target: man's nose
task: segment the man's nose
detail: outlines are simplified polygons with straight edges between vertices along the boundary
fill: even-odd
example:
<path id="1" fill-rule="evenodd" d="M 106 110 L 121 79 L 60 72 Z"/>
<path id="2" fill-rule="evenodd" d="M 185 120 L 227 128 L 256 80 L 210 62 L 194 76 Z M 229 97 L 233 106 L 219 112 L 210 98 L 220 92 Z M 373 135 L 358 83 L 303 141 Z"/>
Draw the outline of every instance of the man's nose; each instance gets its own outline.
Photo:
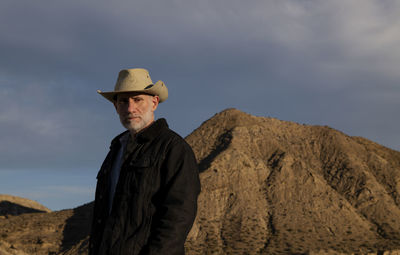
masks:
<path id="1" fill-rule="evenodd" d="M 135 112 L 136 108 L 136 106 L 133 99 L 129 99 L 128 104 L 128 109 L 127 107 L 128 112 Z"/>

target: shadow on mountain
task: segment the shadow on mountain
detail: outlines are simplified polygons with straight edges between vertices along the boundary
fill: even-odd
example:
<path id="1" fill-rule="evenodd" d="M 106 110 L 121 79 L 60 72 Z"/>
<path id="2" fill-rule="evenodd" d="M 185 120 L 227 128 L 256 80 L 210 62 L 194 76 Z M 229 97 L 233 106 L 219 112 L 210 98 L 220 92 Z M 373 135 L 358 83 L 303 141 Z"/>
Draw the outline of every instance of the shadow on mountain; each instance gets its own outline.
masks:
<path id="1" fill-rule="evenodd" d="M 67 219 L 65 227 L 63 231 L 63 238 L 61 246 L 61 252 L 71 249 L 71 247 L 75 246 L 83 241 L 89 236 L 92 218 L 93 202 L 81 206 L 73 209 L 73 215 Z"/>
<path id="2" fill-rule="evenodd" d="M 18 204 L 7 201 L 1 201 L 0 204 L 0 216 L 11 215 L 15 216 L 27 213 L 42 213 L 46 212 L 46 211 L 35 209 L 28 207 L 23 206 Z"/>
<path id="3" fill-rule="evenodd" d="M 204 171 L 209 168 L 212 161 L 222 152 L 227 149 L 230 143 L 231 143 L 232 137 L 231 131 L 227 131 L 229 132 L 224 133 L 218 137 L 216 147 L 210 152 L 208 156 L 203 159 L 199 162 L 199 171 L 200 173 Z"/>

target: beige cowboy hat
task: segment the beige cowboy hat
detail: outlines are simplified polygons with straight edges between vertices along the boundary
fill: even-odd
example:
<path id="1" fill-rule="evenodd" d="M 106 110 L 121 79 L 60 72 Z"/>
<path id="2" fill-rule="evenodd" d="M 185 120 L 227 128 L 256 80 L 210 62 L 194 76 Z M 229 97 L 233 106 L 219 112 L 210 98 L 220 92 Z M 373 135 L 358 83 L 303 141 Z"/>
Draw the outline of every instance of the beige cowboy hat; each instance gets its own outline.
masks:
<path id="1" fill-rule="evenodd" d="M 144 93 L 158 96 L 160 100 L 160 103 L 164 101 L 168 98 L 168 90 L 164 83 L 160 80 L 153 84 L 149 74 L 148 70 L 141 68 L 137 68 L 133 69 L 124 69 L 119 72 L 118 79 L 115 86 L 114 91 L 108 92 L 103 92 L 97 89 L 97 92 L 110 101 L 114 103 L 116 99 L 116 95 L 120 93 L 135 92 L 140 92 Z"/>

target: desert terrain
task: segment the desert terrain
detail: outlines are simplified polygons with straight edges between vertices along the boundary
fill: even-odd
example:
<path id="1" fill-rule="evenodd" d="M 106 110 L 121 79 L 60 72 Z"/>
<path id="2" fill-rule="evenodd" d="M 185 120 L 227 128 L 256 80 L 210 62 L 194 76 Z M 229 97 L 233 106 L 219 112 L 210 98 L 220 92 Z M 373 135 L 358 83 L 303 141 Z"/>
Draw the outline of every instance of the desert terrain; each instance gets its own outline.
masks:
<path id="1" fill-rule="evenodd" d="M 352 137 L 330 127 L 306 125 L 267 117 L 256 117 L 234 109 L 227 109 L 213 116 L 185 138 L 195 152 L 199 164 L 202 187 L 197 217 L 186 243 L 187 255 L 215 254 L 400 254 L 400 153 L 361 137 Z M 0 254 L 87 254 L 87 243 L 91 218 L 92 203 L 76 208 L 53 212 L 42 206 L 15 198 L 12 202 L 4 194 L 0 199 Z"/>

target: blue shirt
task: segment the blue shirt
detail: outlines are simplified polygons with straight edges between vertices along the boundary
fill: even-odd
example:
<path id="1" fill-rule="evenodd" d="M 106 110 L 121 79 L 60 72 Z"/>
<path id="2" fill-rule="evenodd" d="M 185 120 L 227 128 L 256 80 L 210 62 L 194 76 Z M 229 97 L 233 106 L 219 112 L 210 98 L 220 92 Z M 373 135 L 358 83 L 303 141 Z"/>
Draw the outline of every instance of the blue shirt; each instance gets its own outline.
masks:
<path id="1" fill-rule="evenodd" d="M 121 146 L 114 161 L 111 171 L 110 178 L 110 188 L 109 209 L 110 214 L 111 212 L 112 206 L 115 193 L 117 184 L 119 179 L 120 172 L 123 161 L 123 157 L 130 137 L 130 133 L 128 132 L 127 134 L 123 135 L 120 139 Z"/>

